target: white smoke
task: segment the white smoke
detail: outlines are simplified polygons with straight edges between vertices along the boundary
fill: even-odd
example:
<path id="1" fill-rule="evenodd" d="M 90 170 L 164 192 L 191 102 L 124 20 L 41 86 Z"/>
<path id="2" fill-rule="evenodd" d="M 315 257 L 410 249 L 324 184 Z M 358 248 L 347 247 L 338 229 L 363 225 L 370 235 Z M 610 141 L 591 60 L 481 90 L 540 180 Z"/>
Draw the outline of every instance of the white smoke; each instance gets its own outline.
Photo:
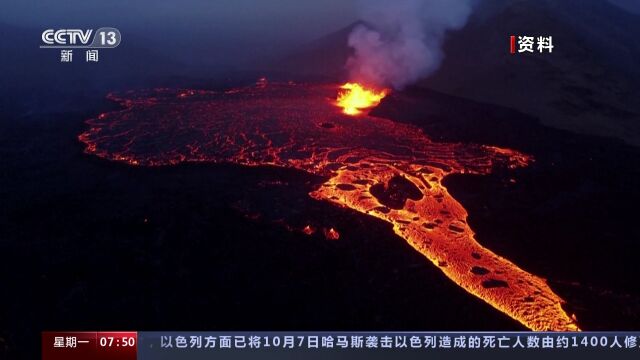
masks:
<path id="1" fill-rule="evenodd" d="M 399 89 L 432 73 L 438 68 L 443 58 L 442 45 L 446 31 L 462 28 L 471 13 L 473 0 L 360 0 L 358 4 L 360 17 L 366 25 L 358 25 L 349 36 L 348 43 L 355 51 L 348 60 L 347 67 L 352 80 L 379 87 L 391 87 Z"/>

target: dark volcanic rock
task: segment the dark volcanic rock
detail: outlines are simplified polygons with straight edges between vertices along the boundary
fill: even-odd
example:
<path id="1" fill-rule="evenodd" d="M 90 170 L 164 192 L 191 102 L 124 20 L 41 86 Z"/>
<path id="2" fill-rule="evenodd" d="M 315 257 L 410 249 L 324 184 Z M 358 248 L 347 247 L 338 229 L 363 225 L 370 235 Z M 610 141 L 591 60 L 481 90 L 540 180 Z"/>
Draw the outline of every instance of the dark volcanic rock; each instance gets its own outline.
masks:
<path id="1" fill-rule="evenodd" d="M 383 204 L 392 209 L 402 209 L 407 199 L 420 200 L 423 196 L 420 191 L 413 183 L 401 176 L 395 176 L 386 184 L 376 184 L 371 187 L 370 192 Z"/>
<path id="2" fill-rule="evenodd" d="M 508 283 L 502 280 L 494 279 L 490 279 L 482 282 L 482 286 L 486 288 L 506 287 L 508 287 Z"/>

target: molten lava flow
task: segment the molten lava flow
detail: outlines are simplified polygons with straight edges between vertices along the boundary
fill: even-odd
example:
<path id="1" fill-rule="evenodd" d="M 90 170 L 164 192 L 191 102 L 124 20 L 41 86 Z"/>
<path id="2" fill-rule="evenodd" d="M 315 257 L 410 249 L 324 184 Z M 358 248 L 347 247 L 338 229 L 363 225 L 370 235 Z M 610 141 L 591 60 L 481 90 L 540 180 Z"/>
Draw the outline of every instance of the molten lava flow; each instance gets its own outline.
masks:
<path id="1" fill-rule="evenodd" d="M 367 89 L 356 83 L 346 83 L 340 87 L 340 90 L 336 101 L 339 106 L 343 108 L 343 112 L 348 115 L 357 115 L 361 113 L 363 109 L 371 108 L 377 106 L 380 102 L 387 94 L 387 90 L 378 91 Z"/>
<path id="2" fill-rule="evenodd" d="M 250 166 L 270 165 L 297 169 L 325 177 L 327 181 L 309 195 L 313 198 L 334 203 L 383 220 L 393 225 L 393 231 L 434 264 L 449 278 L 464 289 L 533 330 L 578 330 L 577 323 L 562 308 L 563 301 L 547 284 L 545 280 L 522 269 L 510 261 L 479 244 L 467 222 L 467 211 L 451 195 L 443 185 L 443 178 L 454 173 L 487 174 L 496 166 L 510 168 L 526 166 L 531 159 L 527 155 L 497 147 L 466 144 L 433 142 L 419 128 L 382 118 L 363 115 L 367 121 L 353 121 L 328 100 L 338 90 L 336 85 L 269 84 L 223 92 L 158 90 L 145 92 L 133 92 L 109 96 L 123 105 L 124 109 L 103 114 L 86 122 L 91 127 L 78 138 L 87 145 L 85 151 L 104 158 L 141 166 L 169 165 L 184 162 L 230 162 Z M 328 235 L 336 239 L 340 236 L 335 230 Z"/>

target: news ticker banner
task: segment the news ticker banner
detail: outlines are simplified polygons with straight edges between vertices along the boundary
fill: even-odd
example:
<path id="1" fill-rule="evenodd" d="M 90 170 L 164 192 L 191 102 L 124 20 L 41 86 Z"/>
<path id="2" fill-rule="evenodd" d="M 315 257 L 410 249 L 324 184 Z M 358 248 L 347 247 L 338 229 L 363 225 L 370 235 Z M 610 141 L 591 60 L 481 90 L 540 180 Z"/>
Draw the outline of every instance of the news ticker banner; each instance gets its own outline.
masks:
<path id="1" fill-rule="evenodd" d="M 42 332 L 42 360 L 74 360 L 85 359 L 108 360 L 135 360 L 178 359 L 182 360 L 219 359 L 253 359 L 312 358 L 325 359 L 329 358 L 384 359 L 393 354 L 394 359 L 423 359 L 425 355 L 444 355 L 448 358 L 466 357 L 474 353 L 509 358 L 515 355 L 534 358 L 543 355 L 548 358 L 565 358 L 569 354 L 578 354 L 585 359 L 606 357 L 640 359 L 640 332 L 414 332 L 165 332 L 107 331 L 59 332 Z"/>

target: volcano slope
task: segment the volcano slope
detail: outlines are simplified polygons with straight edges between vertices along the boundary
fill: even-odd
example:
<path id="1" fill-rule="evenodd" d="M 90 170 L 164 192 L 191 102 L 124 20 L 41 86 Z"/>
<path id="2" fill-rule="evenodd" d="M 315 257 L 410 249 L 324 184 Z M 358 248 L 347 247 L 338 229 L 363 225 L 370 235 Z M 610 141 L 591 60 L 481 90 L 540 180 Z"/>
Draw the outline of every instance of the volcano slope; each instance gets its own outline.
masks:
<path id="1" fill-rule="evenodd" d="M 87 153 L 136 166 L 165 166 L 188 162 L 233 163 L 248 166 L 272 166 L 292 168 L 322 176 L 327 180 L 308 195 L 315 199 L 326 201 L 381 219 L 393 225 L 394 232 L 439 268 L 446 276 L 464 289 L 533 330 L 579 330 L 575 320 L 562 309 L 563 300 L 553 292 L 543 279 L 525 271 L 505 258 L 480 245 L 466 221 L 468 213 L 448 192 L 441 182 L 447 175 L 457 173 L 486 174 L 496 167 L 516 168 L 526 166 L 532 159 L 527 155 L 508 149 L 482 145 L 434 142 L 418 128 L 383 118 L 365 115 L 354 117 L 343 114 L 333 101 L 340 85 L 334 84 L 261 84 L 257 86 L 218 91 L 160 89 L 112 94 L 108 97 L 123 106 L 121 110 L 101 114 L 96 118 L 87 120 L 88 130 L 78 136 Z"/>

